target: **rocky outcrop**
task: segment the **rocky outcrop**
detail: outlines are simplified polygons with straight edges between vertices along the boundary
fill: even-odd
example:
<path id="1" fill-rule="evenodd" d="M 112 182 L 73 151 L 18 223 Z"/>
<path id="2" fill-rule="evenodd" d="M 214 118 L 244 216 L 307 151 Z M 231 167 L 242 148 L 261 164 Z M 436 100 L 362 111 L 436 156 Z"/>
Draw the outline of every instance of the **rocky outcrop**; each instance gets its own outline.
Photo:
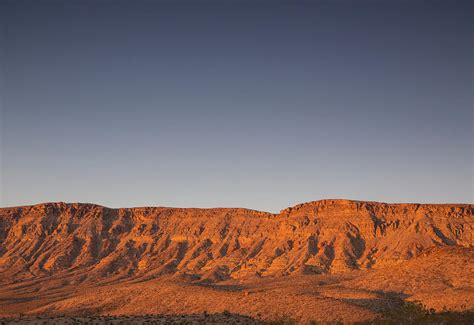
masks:
<path id="1" fill-rule="evenodd" d="M 473 205 L 391 204 L 343 200 L 324 200 L 297 205 L 275 214 L 244 209 L 188 209 L 159 207 L 153 208 L 112 209 L 90 204 L 49 203 L 30 206 L 0 209 L 0 282 L 20 281 L 25 278 L 59 275 L 74 275 L 74 281 L 82 282 L 91 280 L 137 278 L 147 279 L 164 275 L 173 275 L 197 280 L 214 282 L 230 278 L 240 278 L 250 276 L 278 276 L 299 273 L 335 273 L 394 265 L 413 258 L 428 249 L 439 246 L 473 246 Z"/>

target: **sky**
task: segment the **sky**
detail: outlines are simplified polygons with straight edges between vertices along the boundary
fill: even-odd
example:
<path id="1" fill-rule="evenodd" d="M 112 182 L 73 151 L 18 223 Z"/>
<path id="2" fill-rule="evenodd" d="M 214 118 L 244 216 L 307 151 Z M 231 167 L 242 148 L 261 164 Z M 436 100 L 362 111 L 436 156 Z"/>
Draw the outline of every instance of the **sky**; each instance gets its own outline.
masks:
<path id="1" fill-rule="evenodd" d="M 203 207 L 243 207 L 275 212 L 298 203 L 328 198 L 340 198 L 390 202 L 473 203 L 473 144 L 474 6 L 472 1 L 341 1 L 226 0 L 50 1 L 0 1 L 0 127 L 0 206 L 12 206 L 54 201 L 97 203 L 111 207 L 154 206 Z"/>

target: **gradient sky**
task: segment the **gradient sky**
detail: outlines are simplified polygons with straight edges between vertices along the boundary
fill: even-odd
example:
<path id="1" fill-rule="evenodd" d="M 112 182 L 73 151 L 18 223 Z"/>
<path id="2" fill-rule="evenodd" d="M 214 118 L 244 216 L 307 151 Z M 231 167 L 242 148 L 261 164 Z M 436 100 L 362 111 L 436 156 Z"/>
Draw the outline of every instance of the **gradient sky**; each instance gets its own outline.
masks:
<path id="1" fill-rule="evenodd" d="M 190 207 L 234 206 L 274 211 L 302 202 L 327 198 L 342 198 L 396 202 L 473 202 L 473 137 L 474 7 L 471 1 L 173 1 L 2 1 L 0 5 L 1 33 L 0 51 L 1 67 L 1 206 L 31 204 L 47 201 L 90 202 L 116 207 L 155 205 Z"/>

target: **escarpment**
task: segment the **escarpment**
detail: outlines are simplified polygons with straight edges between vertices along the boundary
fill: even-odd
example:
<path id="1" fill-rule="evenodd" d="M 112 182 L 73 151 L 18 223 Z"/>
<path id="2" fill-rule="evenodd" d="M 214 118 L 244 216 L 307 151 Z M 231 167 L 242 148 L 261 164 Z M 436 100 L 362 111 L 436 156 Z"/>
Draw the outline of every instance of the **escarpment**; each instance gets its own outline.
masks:
<path id="1" fill-rule="evenodd" d="M 231 278 L 279 276 L 301 273 L 309 274 L 346 272 L 352 270 L 380 268 L 409 260 L 434 247 L 447 246 L 473 247 L 473 205 L 392 204 L 343 200 L 324 200 L 297 205 L 275 214 L 245 209 L 191 209 L 158 207 L 115 209 L 89 204 L 48 203 L 31 206 L 0 209 L 0 282 L 19 281 L 26 278 L 68 275 L 73 282 L 135 278 L 148 279 L 165 275 L 172 275 L 213 282 Z"/>

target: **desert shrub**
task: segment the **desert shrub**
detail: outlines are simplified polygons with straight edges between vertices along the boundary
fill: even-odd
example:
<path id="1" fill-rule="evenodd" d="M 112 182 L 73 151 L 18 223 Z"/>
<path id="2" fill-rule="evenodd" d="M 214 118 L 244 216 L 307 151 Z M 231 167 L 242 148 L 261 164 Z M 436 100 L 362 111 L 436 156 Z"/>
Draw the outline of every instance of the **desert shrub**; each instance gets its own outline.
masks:
<path id="1" fill-rule="evenodd" d="M 357 324 L 440 324 L 467 324 L 472 325 L 474 322 L 474 311 L 466 311 L 460 312 L 445 310 L 437 312 L 433 309 L 429 309 L 424 305 L 417 301 L 403 301 L 396 307 L 385 310 L 380 317 L 374 320 L 365 322 L 361 322 Z"/>

